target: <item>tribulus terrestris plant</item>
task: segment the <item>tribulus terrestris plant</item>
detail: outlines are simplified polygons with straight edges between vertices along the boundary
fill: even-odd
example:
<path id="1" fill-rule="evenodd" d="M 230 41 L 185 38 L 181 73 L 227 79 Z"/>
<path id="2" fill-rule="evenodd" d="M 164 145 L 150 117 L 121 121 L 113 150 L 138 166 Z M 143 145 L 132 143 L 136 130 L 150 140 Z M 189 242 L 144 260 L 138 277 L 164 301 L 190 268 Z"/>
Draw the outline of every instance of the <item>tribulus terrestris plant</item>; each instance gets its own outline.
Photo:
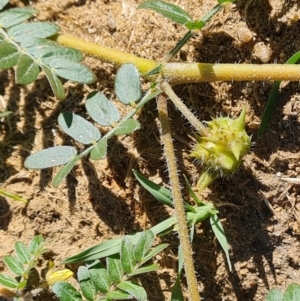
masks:
<path id="1" fill-rule="evenodd" d="M 134 108 L 125 116 L 121 117 L 116 107 L 102 94 L 97 91 L 90 93 L 86 100 L 86 109 L 93 120 L 101 125 L 109 128 L 108 132 L 104 135 L 91 123 L 72 112 L 66 112 L 59 115 L 58 122 L 63 131 L 79 143 L 89 146 L 78 155 L 77 148 L 70 146 L 60 146 L 40 151 L 27 158 L 25 166 L 38 169 L 64 165 L 53 180 L 53 185 L 57 187 L 80 158 L 89 155 L 91 159 L 98 160 L 106 157 L 108 140 L 115 135 L 127 135 L 140 128 L 138 121 L 134 118 L 139 109 L 156 96 L 161 128 L 161 132 L 171 185 L 171 192 L 151 182 L 135 172 L 136 176 L 141 184 L 160 201 L 169 206 L 174 206 L 174 216 L 151 229 L 155 235 L 170 229 L 178 231 L 180 242 L 178 280 L 184 266 L 188 285 L 190 300 L 200 300 L 194 268 L 190 241 L 193 237 L 195 224 L 208 218 L 217 237 L 225 252 L 230 267 L 226 238 L 214 205 L 202 202 L 187 182 L 187 186 L 196 206 L 183 202 L 182 198 L 168 116 L 166 103 L 169 98 L 195 128 L 197 142 L 191 155 L 203 162 L 203 170 L 198 183 L 198 191 L 202 190 L 214 180 L 219 177 L 228 175 L 237 170 L 250 147 L 250 138 L 246 133 L 244 128 L 246 108 L 236 120 L 222 117 L 207 123 L 207 128 L 190 112 L 173 91 L 172 85 L 194 82 L 228 80 L 300 80 L 300 75 L 297 67 L 292 65 L 258 65 L 183 63 L 169 63 L 187 41 L 188 42 L 228 1 L 219 0 L 217 5 L 205 16 L 200 20 L 195 20 L 186 12 L 177 6 L 163 1 L 146 1 L 139 6 L 140 9 L 151 9 L 186 27 L 188 31 L 172 50 L 165 55 L 160 62 L 143 59 L 74 38 L 58 34 L 59 29 L 55 24 L 44 22 L 23 23 L 37 13 L 34 9 L 27 7 L 7 10 L 0 14 L 0 68 L 4 69 L 16 66 L 16 83 L 27 84 L 33 82 L 42 69 L 46 76 L 57 99 L 62 99 L 66 96 L 59 77 L 84 83 L 92 83 L 96 78 L 89 69 L 80 63 L 83 58 L 82 53 L 74 48 L 122 66 L 116 76 L 115 91 L 118 98 L 124 105 L 129 105 Z M 108 283 L 121 290 L 122 295 L 112 295 L 114 299 L 133 297 L 139 300 L 146 300 L 145 292 L 133 285 L 119 285 L 125 272 L 130 274 L 133 270 L 128 267 L 122 254 L 114 262 L 119 275 L 110 275 L 107 262 L 107 272 L 108 276 L 105 291 L 95 284 L 95 279 L 90 270 L 94 265 L 100 267 L 98 261 L 81 268 L 78 277 L 83 296 L 89 300 L 93 300 L 101 293 L 108 293 Z M 66 260 L 66 263 L 94 260 L 119 253 L 120 243 L 125 245 L 125 249 L 135 250 L 135 240 L 126 245 L 126 239 L 104 242 Z M 68 284 L 57 283 L 53 287 L 54 292 L 65 301 L 63 293 L 71 291 L 77 299 L 82 297 L 77 290 Z M 142 96 L 138 71 L 152 82 L 151 88 Z M 180 282 L 176 280 L 172 300 L 183 300 L 180 291 Z M 136 256 L 127 257 L 132 267 L 140 261 Z M 143 234 L 136 234 L 131 238 L 136 239 Z M 9 1 L 1 1 L 3 6 Z"/>

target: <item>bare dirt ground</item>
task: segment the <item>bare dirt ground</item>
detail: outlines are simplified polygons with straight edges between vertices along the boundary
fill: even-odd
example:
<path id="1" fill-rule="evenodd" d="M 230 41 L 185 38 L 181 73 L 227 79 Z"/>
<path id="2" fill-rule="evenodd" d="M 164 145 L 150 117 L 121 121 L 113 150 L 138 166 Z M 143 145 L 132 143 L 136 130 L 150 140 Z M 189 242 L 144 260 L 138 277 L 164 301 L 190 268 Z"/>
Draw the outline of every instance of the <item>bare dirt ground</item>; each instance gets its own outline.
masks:
<path id="1" fill-rule="evenodd" d="M 131 172 L 133 167 L 151 179 L 168 186 L 168 181 L 160 140 L 155 100 L 145 107 L 138 116 L 143 128 L 131 136 L 110 141 L 107 159 L 94 162 L 83 159 L 58 189 L 51 188 L 51 179 L 57 170 L 32 171 L 23 168 L 23 162 L 30 153 L 55 145 L 73 144 L 58 128 L 57 117 L 60 112 L 70 110 L 85 115 L 83 100 L 90 90 L 97 89 L 114 99 L 113 88 L 116 67 L 87 57 L 85 63 L 91 67 L 98 77 L 97 83 L 87 86 L 66 82 L 67 98 L 63 101 L 56 101 L 45 78 L 41 76 L 33 85 L 23 86 L 14 84 L 14 70 L 0 72 L 0 111 L 11 110 L 13 115 L 0 123 L 0 180 L 2 188 L 30 200 L 27 206 L 0 196 L 0 258 L 13 251 L 15 241 L 20 240 L 26 243 L 37 233 L 48 239 L 56 265 L 60 266 L 63 259 L 104 240 L 151 227 L 169 216 L 169 212 L 138 185 Z M 218 82 L 176 87 L 176 92 L 202 121 L 221 115 L 237 116 L 244 104 L 248 104 L 246 123 L 248 133 L 252 135 L 253 146 L 237 174 L 228 179 L 220 179 L 204 192 L 203 199 L 215 202 L 218 206 L 229 244 L 233 271 L 229 272 L 224 255 L 207 222 L 198 227 L 193 246 L 200 293 L 204 300 L 259 301 L 264 299 L 268 290 L 273 287 L 283 289 L 293 282 L 300 282 L 300 201 L 299 197 L 300 147 L 300 90 L 298 82 L 282 82 L 278 105 L 264 139 L 257 139 L 259 123 L 272 83 L 266 82 Z M 195 61 L 215 63 L 283 63 L 300 48 L 299 2 L 275 0 L 241 0 L 222 11 L 203 29 L 203 36 L 196 37 L 184 47 L 176 59 L 180 61 Z M 31 5 L 41 11 L 37 19 L 56 22 L 61 28 L 61 32 L 152 59 L 160 59 L 185 32 L 183 28 L 150 11 L 136 11 L 139 0 L 38 0 L 34 1 L 10 1 L 13 6 Z M 175 277 L 178 241 L 176 236 L 169 235 L 165 239 L 171 246 L 156 259 L 162 267 L 158 272 L 141 278 L 151 300 L 168 300 Z M 201 167 L 189 156 L 193 143 L 193 129 L 170 103 L 171 122 L 180 170 L 195 184 Z M 169 0 L 190 12 L 192 16 L 201 17 L 215 5 L 215 0 Z M 293 183 L 282 178 L 295 178 Z"/>

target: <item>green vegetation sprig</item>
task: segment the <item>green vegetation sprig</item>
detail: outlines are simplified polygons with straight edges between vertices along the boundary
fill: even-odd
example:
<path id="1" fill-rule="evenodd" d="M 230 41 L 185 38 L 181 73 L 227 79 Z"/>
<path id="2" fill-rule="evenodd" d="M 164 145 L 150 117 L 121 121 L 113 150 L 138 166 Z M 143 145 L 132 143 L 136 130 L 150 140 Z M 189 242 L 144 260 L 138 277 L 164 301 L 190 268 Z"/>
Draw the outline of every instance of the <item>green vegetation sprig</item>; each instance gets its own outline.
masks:
<path id="1" fill-rule="evenodd" d="M 155 271 L 160 267 L 156 264 L 150 264 L 146 266 L 143 265 L 156 256 L 160 252 L 168 246 L 167 244 L 161 244 L 153 248 L 154 240 L 154 235 L 150 229 L 139 234 L 137 240 L 133 242 L 132 238 L 128 236 L 123 237 L 118 243 L 118 252 L 110 255 L 106 257 L 106 266 L 103 265 L 100 260 L 90 260 L 84 265 L 79 267 L 77 274 L 78 281 L 80 285 L 80 291 L 67 282 L 56 282 L 52 288 L 53 291 L 61 301 L 69 301 L 70 299 L 74 301 L 87 300 L 91 301 L 96 300 L 123 300 L 134 299 L 140 301 L 144 301 L 148 300 L 146 290 L 137 282 L 131 279 L 135 276 Z"/>
<path id="2" fill-rule="evenodd" d="M 0 284 L 4 286 L 4 288 L 0 288 L 0 295 L 9 298 L 14 298 L 15 301 L 19 300 L 18 298 L 26 295 L 30 296 L 32 292 L 26 292 L 23 290 L 27 289 L 27 285 L 30 278 L 30 274 L 33 269 L 37 266 L 39 257 L 48 250 L 44 247 L 46 243 L 41 235 L 36 235 L 38 236 L 33 237 L 28 246 L 19 241 L 15 242 L 15 250 L 16 256 L 8 255 L 4 256 L 3 261 L 6 266 L 15 276 L 13 277 L 7 274 L 0 274 Z"/>
<path id="3" fill-rule="evenodd" d="M 192 155 L 203 161 L 204 169 L 199 181 L 200 191 L 218 177 L 234 172 L 240 166 L 243 155 L 250 149 L 250 139 L 244 131 L 245 109 L 236 121 L 226 118 L 221 118 L 211 121 L 206 128 L 189 112 L 172 90 L 172 85 L 194 82 L 228 80 L 300 80 L 299 66 L 275 65 L 205 64 L 201 63 L 169 63 L 170 60 L 193 35 L 207 23 L 224 5 L 222 0 L 203 19 L 194 21 L 189 14 L 177 6 L 158 0 L 144 2 L 139 8 L 151 9 L 186 27 L 189 32 L 158 62 L 139 58 L 132 55 L 83 41 L 76 38 L 57 35 L 59 28 L 51 23 L 22 23 L 37 12 L 32 9 L 12 9 L 0 14 L 0 68 L 5 69 L 16 65 L 16 82 L 26 84 L 33 82 L 38 76 L 40 69 L 44 71 L 57 98 L 62 99 L 65 95 L 59 77 L 86 83 L 92 82 L 95 78 L 80 62 L 84 56 L 72 49 L 61 47 L 46 38 L 50 38 L 59 43 L 82 50 L 86 53 L 117 64 L 133 63 L 136 67 L 130 64 L 121 67 L 117 75 L 115 91 L 120 101 L 126 105 L 131 105 L 135 108 L 128 114 L 121 118 L 117 109 L 102 93 L 94 92 L 87 97 L 86 108 L 93 120 L 103 126 L 111 127 L 103 137 L 97 127 L 72 112 L 61 113 L 57 121 L 64 132 L 80 143 L 89 146 L 78 155 L 77 148 L 70 146 L 60 146 L 41 151 L 30 156 L 25 163 L 25 167 L 38 169 L 64 165 L 53 181 L 54 187 L 59 184 L 80 158 L 87 155 L 96 160 L 106 157 L 108 139 L 115 135 L 127 135 L 140 128 L 140 124 L 132 116 L 149 100 L 159 95 L 158 104 L 165 150 L 172 189 L 171 204 L 169 197 L 168 204 L 174 206 L 175 215 L 151 229 L 156 234 L 172 228 L 179 232 L 180 242 L 178 279 L 175 286 L 177 290 L 182 268 L 185 268 L 191 301 L 200 300 L 194 268 L 189 234 L 187 225 L 192 227 L 191 238 L 193 238 L 193 228 L 196 223 L 209 217 L 213 229 L 226 254 L 229 263 L 229 259 L 226 239 L 214 206 L 202 203 L 189 186 L 190 194 L 198 205 L 194 207 L 183 202 L 178 177 L 178 172 L 169 125 L 166 103 L 168 96 L 200 134 Z M 119 295 L 112 289 L 109 298 L 125 298 L 134 297 L 140 301 L 146 298 L 143 290 L 132 284 L 119 285 L 123 280 L 123 271 L 128 272 L 132 267 L 133 257 L 127 257 L 128 261 L 123 262 L 122 255 L 108 259 L 106 270 L 114 287 L 119 290 Z M 139 235 L 135 235 L 128 239 L 113 240 L 91 248 L 67 260 L 67 262 L 82 260 L 93 260 L 119 253 L 121 241 L 125 246 L 126 251 L 131 249 Z M 89 300 L 94 300 L 98 294 L 108 292 L 97 288 L 88 263 L 85 267 L 81 268 L 78 274 L 82 295 Z M 66 298 L 72 290 L 75 300 L 81 300 L 81 294 L 68 283 L 56 283 L 53 288 L 59 297 Z M 151 88 L 142 98 L 138 70 L 153 82 Z M 171 300 L 182 300 L 182 295 L 174 293 Z M 78 76 L 78 72 L 86 75 L 84 81 Z M 0 7 L 4 5 L 8 1 L 1 1 Z M 237 129 L 230 133 L 232 125 Z M 29 39 L 23 37 L 25 32 Z M 156 190 L 151 184 L 152 192 Z M 41 30 L 35 28 L 39 24 Z M 68 63 L 64 67 L 65 59 Z"/>
<path id="4" fill-rule="evenodd" d="M 60 77 L 81 83 L 91 83 L 95 81 L 96 77 L 90 69 L 80 63 L 84 57 L 81 52 L 75 49 L 61 46 L 47 38 L 58 34 L 59 28 L 56 24 L 49 22 L 33 22 L 23 23 L 38 13 L 34 8 L 26 7 L 22 8 L 12 8 L 0 13 L 0 69 L 7 69 L 16 66 L 16 83 L 23 84 L 30 84 L 36 80 L 41 70 L 44 72 L 57 99 L 65 99 L 65 92 Z"/>
<path id="5" fill-rule="evenodd" d="M 53 179 L 53 186 L 57 187 L 71 170 L 78 160 L 85 156 L 90 155 L 90 159 L 97 160 L 105 158 L 107 153 L 107 142 L 112 136 L 127 135 L 141 128 L 140 123 L 131 117 L 146 103 L 161 92 L 157 89 L 152 91 L 151 89 L 142 97 L 139 74 L 134 65 L 130 64 L 125 64 L 118 71 L 115 82 L 115 92 L 121 102 L 125 105 L 130 105 L 134 107 L 127 115 L 121 118 L 118 110 L 114 104 L 106 98 L 105 94 L 98 92 L 93 92 L 88 95 L 85 104 L 87 111 L 93 120 L 103 126 L 111 129 L 103 136 L 97 127 L 80 116 L 70 112 L 61 113 L 58 118 L 58 123 L 63 131 L 68 135 L 81 144 L 90 146 L 77 155 L 77 149 L 72 146 L 62 146 L 52 147 L 38 152 L 28 157 L 24 163 L 27 168 L 34 169 L 41 169 L 64 165 L 64 166 Z"/>

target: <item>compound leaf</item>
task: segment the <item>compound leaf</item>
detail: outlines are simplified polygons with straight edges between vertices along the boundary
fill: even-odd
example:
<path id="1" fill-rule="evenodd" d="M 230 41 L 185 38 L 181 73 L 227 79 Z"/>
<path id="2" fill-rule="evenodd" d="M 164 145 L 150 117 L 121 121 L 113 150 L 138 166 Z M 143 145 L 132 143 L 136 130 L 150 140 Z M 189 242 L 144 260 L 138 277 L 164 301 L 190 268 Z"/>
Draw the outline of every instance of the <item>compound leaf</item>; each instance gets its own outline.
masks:
<path id="1" fill-rule="evenodd" d="M 130 118 L 123 122 L 119 124 L 115 131 L 114 130 L 114 134 L 118 136 L 119 135 L 126 135 L 131 133 L 141 128 L 141 126 L 139 122 L 135 120 Z"/>
<path id="2" fill-rule="evenodd" d="M 56 296 L 62 301 L 81 301 L 83 300 L 80 294 L 70 283 L 64 282 L 56 282 L 52 288 L 53 291 Z"/>
<path id="3" fill-rule="evenodd" d="M 17 25 L 37 14 L 38 12 L 37 10 L 31 7 L 23 7 L 21 8 L 13 8 L 1 13 L 0 16 L 0 27 L 7 28 Z"/>
<path id="4" fill-rule="evenodd" d="M 31 256 L 29 250 L 25 244 L 19 241 L 18 240 L 15 244 L 15 251 L 19 260 L 23 264 L 29 263 Z"/>
<path id="5" fill-rule="evenodd" d="M 151 0 L 141 3 L 138 7 L 138 9 L 148 9 L 153 10 L 167 18 L 177 23 L 182 24 L 192 21 L 192 19 L 190 15 L 185 11 L 179 7 L 173 4 L 169 3 L 159 0 Z"/>
<path id="6" fill-rule="evenodd" d="M 142 96 L 141 91 L 141 87 L 140 82 L 139 73 L 136 67 L 132 64 L 125 64 L 120 67 L 120 68 L 117 73 L 115 80 L 115 84 L 114 89 L 117 96 L 120 101 L 124 104 L 129 105 L 129 104 L 137 102 L 141 97 Z"/>
<path id="7" fill-rule="evenodd" d="M 92 124 L 82 117 L 71 112 L 64 112 L 59 115 L 58 119 L 58 123 L 65 133 L 67 134 L 79 142 L 86 145 L 90 144 L 95 143 L 101 138 L 101 134 L 99 130 Z"/>
<path id="8" fill-rule="evenodd" d="M 58 100 L 61 100 L 65 98 L 65 93 L 64 88 L 59 78 L 54 74 L 50 68 L 44 65 L 43 64 L 42 68 L 45 73 L 50 85 L 53 92 Z"/>
<path id="9" fill-rule="evenodd" d="M 149 253 L 154 242 L 154 235 L 152 231 L 151 230 L 147 230 L 142 232 L 137 243 L 134 248 L 134 255 L 135 259 L 139 262 Z"/>
<path id="10" fill-rule="evenodd" d="M 40 70 L 39 67 L 34 60 L 30 57 L 26 55 L 21 55 L 21 56 L 18 63 L 16 73 L 16 82 L 19 84 L 29 84 L 35 81 L 38 76 Z"/>
<path id="11" fill-rule="evenodd" d="M 18 63 L 20 55 L 18 50 L 12 45 L 8 43 L 4 43 L 0 45 L 0 69 L 6 69 L 14 66 Z"/>
<path id="12" fill-rule="evenodd" d="M 134 254 L 134 247 L 129 237 L 125 236 L 122 240 L 121 247 L 120 257 L 123 269 L 127 273 L 133 272 L 132 271 L 136 262 Z"/>
<path id="13" fill-rule="evenodd" d="M 102 139 L 98 141 L 91 152 L 90 157 L 93 160 L 99 160 L 105 158 L 107 153 L 107 138 L 102 138 Z"/>
<path id="14" fill-rule="evenodd" d="M 59 26 L 53 23 L 49 22 L 32 22 L 30 23 L 20 24 L 13 27 L 7 31 L 7 34 L 13 39 L 17 42 L 27 41 L 26 40 L 26 39 L 35 37 L 42 38 L 46 38 L 56 34 L 60 29 Z"/>
<path id="15" fill-rule="evenodd" d="M 80 288 L 84 297 L 88 300 L 90 301 L 94 300 L 97 294 L 97 291 L 94 285 L 92 279 L 91 281 L 90 274 L 88 268 L 84 266 L 80 266 L 78 270 L 77 277 L 78 275 L 78 280 L 80 284 Z"/>
<path id="16" fill-rule="evenodd" d="M 0 284 L 6 287 L 13 288 L 17 288 L 19 283 L 13 278 L 12 277 L 8 275 L 0 274 Z"/>
<path id="17" fill-rule="evenodd" d="M 93 280 L 94 285 L 98 291 L 104 293 L 108 292 L 110 288 L 111 282 L 110 278 L 105 268 L 99 260 L 96 260 L 91 263 L 87 263 L 87 265 L 90 275 L 92 282 Z"/>
<path id="18" fill-rule="evenodd" d="M 53 56 L 54 57 L 49 57 L 47 61 L 50 68 L 54 70 L 57 76 L 73 81 L 80 83 L 84 83 L 89 84 L 94 82 L 96 78 L 93 72 L 87 67 L 78 62 L 64 58 Z"/>
<path id="19" fill-rule="evenodd" d="M 22 276 L 24 272 L 24 268 L 21 262 L 16 258 L 10 255 L 5 255 L 7 256 L 4 256 L 3 260 L 6 266 L 14 273 L 18 276 Z"/>
<path id="20" fill-rule="evenodd" d="M 106 258 L 107 266 L 107 271 L 111 280 L 115 283 L 120 283 L 124 274 L 124 271 L 122 266 L 121 261 L 118 254 L 115 254 Z"/>
<path id="21" fill-rule="evenodd" d="M 147 299 L 147 294 L 144 288 L 137 284 L 131 281 L 125 281 L 118 284 L 117 285 L 118 288 L 128 293 L 132 296 L 138 301 L 146 301 Z"/>
<path id="22" fill-rule="evenodd" d="M 120 119 L 120 115 L 119 112 L 112 102 L 107 99 L 104 94 L 97 92 L 93 92 L 88 95 L 85 105 L 88 113 L 91 117 L 92 119 L 98 123 L 103 126 L 109 126 L 114 123 L 118 121 Z"/>
<path id="23" fill-rule="evenodd" d="M 56 146 L 58 147 L 53 147 L 46 149 L 43 150 L 31 155 L 25 160 L 24 165 L 26 168 L 33 169 L 42 169 L 56 166 L 63 165 L 67 163 L 77 154 L 77 150 L 74 147 L 70 146 Z"/>

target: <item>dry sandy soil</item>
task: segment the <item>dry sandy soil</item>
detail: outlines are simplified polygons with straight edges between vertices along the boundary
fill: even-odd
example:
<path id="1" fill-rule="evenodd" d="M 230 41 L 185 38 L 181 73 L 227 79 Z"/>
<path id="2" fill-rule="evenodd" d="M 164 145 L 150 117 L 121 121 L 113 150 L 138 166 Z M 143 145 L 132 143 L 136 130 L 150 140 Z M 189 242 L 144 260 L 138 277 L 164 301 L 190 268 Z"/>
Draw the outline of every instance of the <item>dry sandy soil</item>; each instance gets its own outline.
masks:
<path id="1" fill-rule="evenodd" d="M 15 241 L 20 240 L 26 243 L 37 233 L 47 238 L 56 265 L 60 267 L 63 259 L 104 240 L 149 228 L 172 214 L 161 205 L 138 185 L 131 172 L 133 167 L 151 179 L 168 187 L 168 181 L 160 137 L 155 100 L 147 105 L 140 113 L 141 130 L 132 135 L 110 141 L 107 159 L 99 161 L 82 160 L 58 189 L 51 187 L 51 179 L 58 169 L 38 171 L 26 170 L 22 164 L 30 153 L 55 145 L 73 144 L 58 128 L 57 117 L 60 112 L 71 110 L 85 116 L 84 98 L 90 90 L 98 89 L 114 100 L 113 87 L 116 67 L 87 57 L 85 62 L 97 74 L 97 83 L 87 86 L 66 82 L 67 98 L 61 102 L 55 99 L 43 75 L 33 85 L 21 86 L 14 83 L 14 70 L 0 71 L 0 111 L 11 110 L 14 114 L 0 123 L 0 180 L 1 188 L 30 200 L 26 206 L 8 198 L 0 197 L 0 258 L 13 251 Z M 246 123 L 247 131 L 252 136 L 253 146 L 238 173 L 230 178 L 218 180 L 203 193 L 203 199 L 218 204 L 229 245 L 233 271 L 229 272 L 224 255 L 207 222 L 198 226 L 193 246 L 200 293 L 204 300 L 259 301 L 264 299 L 268 290 L 273 287 L 283 289 L 293 282 L 300 282 L 299 264 L 300 260 L 300 201 L 299 197 L 300 147 L 300 95 L 298 82 L 282 82 L 278 103 L 266 135 L 261 139 L 256 138 L 260 119 L 273 82 L 215 82 L 176 87 L 176 92 L 202 121 L 221 115 L 237 116 L 244 104 L 248 104 Z M 299 2 L 275 0 L 241 0 L 222 11 L 203 29 L 203 37 L 196 37 L 182 49 L 176 60 L 217 63 L 283 63 L 300 48 Z M 11 1 L 12 6 L 32 5 L 41 11 L 37 19 L 53 21 L 61 27 L 61 32 L 152 59 L 160 59 L 185 32 L 183 28 L 150 11 L 136 11 L 137 6 L 142 0 L 53 0 L 19 1 Z M 140 279 L 148 292 L 149 300 L 167 300 L 176 275 L 177 251 L 178 244 L 177 235 L 170 235 L 164 238 L 171 246 L 156 258 L 162 269 Z M 181 174 L 186 174 L 192 183 L 196 183 L 201 167 L 189 156 L 193 143 L 193 130 L 181 114 L 170 104 L 171 123 Z M 195 17 L 201 17 L 215 5 L 215 0 L 170 0 L 188 11 Z M 240 35 L 240 27 L 250 29 L 250 42 Z M 260 41 L 263 45 L 263 57 L 256 45 Z M 285 178 L 295 179 L 288 182 Z"/>

